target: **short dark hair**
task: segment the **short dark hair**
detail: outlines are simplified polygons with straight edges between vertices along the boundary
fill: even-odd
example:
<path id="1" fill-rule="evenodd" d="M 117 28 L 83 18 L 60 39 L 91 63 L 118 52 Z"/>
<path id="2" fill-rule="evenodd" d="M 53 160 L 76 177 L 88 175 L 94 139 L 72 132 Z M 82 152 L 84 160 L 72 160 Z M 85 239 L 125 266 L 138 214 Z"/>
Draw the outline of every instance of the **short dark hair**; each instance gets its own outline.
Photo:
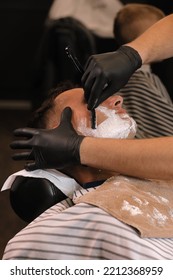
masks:
<path id="1" fill-rule="evenodd" d="M 153 22 L 156 22 L 162 19 L 165 15 L 163 11 L 156 7 L 148 4 L 140 4 L 132 3 L 130 4 L 126 4 L 117 14 L 114 20 L 113 27 L 113 31 L 116 42 L 119 46 L 128 43 L 136 38 L 144 32 L 147 28 L 153 24 Z"/>
<path id="2" fill-rule="evenodd" d="M 30 120 L 29 120 L 27 125 L 28 127 L 37 128 L 46 128 L 47 122 L 47 117 L 49 112 L 54 106 L 54 101 L 56 97 L 65 91 L 75 88 L 79 87 L 79 85 L 76 85 L 69 81 L 64 81 L 66 82 L 59 83 L 56 88 L 51 89 L 48 93 L 47 97 L 44 100 L 39 108 L 32 112 Z"/>

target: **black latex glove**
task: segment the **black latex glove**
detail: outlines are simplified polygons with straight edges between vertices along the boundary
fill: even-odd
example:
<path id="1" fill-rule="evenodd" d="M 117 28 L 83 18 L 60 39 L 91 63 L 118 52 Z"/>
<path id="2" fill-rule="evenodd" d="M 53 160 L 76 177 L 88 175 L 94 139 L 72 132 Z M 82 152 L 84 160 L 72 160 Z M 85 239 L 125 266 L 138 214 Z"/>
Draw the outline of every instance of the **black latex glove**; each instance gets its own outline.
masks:
<path id="1" fill-rule="evenodd" d="M 119 90 L 126 84 L 131 76 L 142 64 L 142 60 L 137 51 L 130 47 L 126 46 L 121 46 L 117 51 L 95 55 L 92 55 L 88 60 L 85 67 L 85 71 L 81 79 L 83 86 L 85 94 L 85 98 L 88 104 L 88 109 L 91 110 L 95 108 L 102 102 Z"/>
<path id="2" fill-rule="evenodd" d="M 72 109 L 68 107 L 64 109 L 64 110 L 61 116 L 61 120 L 60 124 L 57 128 L 53 129 L 44 129 L 22 128 L 14 130 L 14 136 L 25 137 L 27 138 L 24 140 L 17 140 L 11 143 L 10 147 L 13 149 L 26 149 L 29 151 L 14 154 L 13 159 L 17 160 L 21 160 L 32 161 L 26 163 L 25 168 L 30 171 L 35 169 L 54 168 L 61 169 L 67 166 L 74 164 L 80 164 L 80 159 L 79 148 L 84 136 L 79 136 L 74 129 L 71 123 Z"/>

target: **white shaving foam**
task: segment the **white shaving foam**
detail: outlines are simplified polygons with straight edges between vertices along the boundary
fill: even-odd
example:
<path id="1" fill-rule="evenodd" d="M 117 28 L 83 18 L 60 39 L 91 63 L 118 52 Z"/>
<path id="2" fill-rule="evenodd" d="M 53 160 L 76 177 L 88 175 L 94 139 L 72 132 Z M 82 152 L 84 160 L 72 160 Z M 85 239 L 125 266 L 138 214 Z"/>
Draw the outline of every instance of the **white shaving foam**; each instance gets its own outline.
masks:
<path id="1" fill-rule="evenodd" d="M 102 106 L 100 106 L 95 110 L 102 112 L 108 118 L 100 124 L 98 125 L 96 129 L 93 129 L 89 127 L 87 127 L 87 124 L 86 119 L 81 119 L 78 125 L 77 130 L 79 132 L 83 135 L 86 136 L 102 138 L 132 138 L 135 136 L 136 132 L 136 122 L 126 114 L 116 114 L 115 111 Z"/>

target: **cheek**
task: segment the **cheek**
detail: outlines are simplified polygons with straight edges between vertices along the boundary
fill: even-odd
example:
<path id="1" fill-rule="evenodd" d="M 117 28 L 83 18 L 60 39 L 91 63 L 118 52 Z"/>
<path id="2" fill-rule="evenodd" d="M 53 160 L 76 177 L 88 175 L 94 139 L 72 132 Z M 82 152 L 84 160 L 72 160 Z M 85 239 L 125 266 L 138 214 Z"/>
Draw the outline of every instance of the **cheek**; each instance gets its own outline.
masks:
<path id="1" fill-rule="evenodd" d="M 105 114 L 99 111 L 96 111 L 96 116 L 97 126 L 103 122 L 108 118 Z"/>
<path id="2" fill-rule="evenodd" d="M 75 129 L 78 127 L 81 122 L 81 121 L 86 124 L 87 127 L 90 127 L 91 125 L 91 116 L 90 111 L 86 110 L 80 111 L 75 110 L 72 117 L 72 123 Z"/>

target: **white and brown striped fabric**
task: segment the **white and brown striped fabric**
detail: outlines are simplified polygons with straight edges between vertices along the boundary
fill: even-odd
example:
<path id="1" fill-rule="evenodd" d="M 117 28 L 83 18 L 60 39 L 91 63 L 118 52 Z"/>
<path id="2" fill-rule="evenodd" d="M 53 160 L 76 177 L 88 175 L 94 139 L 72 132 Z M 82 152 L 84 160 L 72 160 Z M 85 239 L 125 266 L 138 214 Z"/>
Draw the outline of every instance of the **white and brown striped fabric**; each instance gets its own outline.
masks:
<path id="1" fill-rule="evenodd" d="M 130 116 L 134 118 L 137 124 L 137 129 L 136 138 L 149 138 L 163 136 L 169 136 L 173 135 L 173 103 L 166 89 L 163 84 L 157 76 L 150 72 L 150 65 L 144 65 L 140 70 L 136 71 L 130 79 L 126 86 L 120 90 L 119 94 L 122 96 L 124 100 L 123 104 Z"/>
<path id="2" fill-rule="evenodd" d="M 49 209 L 11 239 L 6 247 L 3 258 L 4 260 L 13 259 L 46 259 L 69 260 L 73 260 L 77 259 L 82 260 L 100 259 L 109 260 L 166 260 L 173 259 L 173 238 L 141 238 L 139 234 L 133 227 L 129 226 L 110 215 L 100 208 L 84 203 L 77 204 L 72 207 L 73 203 L 69 198 L 55 205 Z M 82 195 L 94 189 L 83 190 L 82 187 L 73 197 Z"/>

